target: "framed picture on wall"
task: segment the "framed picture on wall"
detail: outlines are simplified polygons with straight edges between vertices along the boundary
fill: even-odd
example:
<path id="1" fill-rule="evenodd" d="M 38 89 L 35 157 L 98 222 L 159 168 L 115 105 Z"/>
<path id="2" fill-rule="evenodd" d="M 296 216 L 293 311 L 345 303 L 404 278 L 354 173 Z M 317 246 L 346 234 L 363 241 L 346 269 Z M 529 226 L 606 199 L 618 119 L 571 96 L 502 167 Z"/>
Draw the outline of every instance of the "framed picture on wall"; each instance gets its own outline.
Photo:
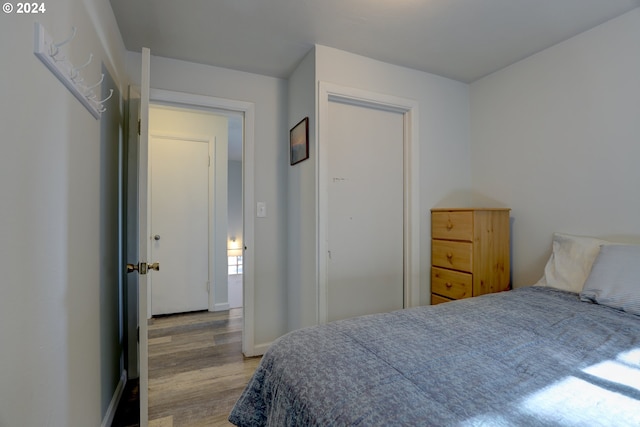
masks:
<path id="1" fill-rule="evenodd" d="M 290 164 L 293 165 L 309 158 L 308 125 L 309 121 L 307 116 L 290 130 Z"/>

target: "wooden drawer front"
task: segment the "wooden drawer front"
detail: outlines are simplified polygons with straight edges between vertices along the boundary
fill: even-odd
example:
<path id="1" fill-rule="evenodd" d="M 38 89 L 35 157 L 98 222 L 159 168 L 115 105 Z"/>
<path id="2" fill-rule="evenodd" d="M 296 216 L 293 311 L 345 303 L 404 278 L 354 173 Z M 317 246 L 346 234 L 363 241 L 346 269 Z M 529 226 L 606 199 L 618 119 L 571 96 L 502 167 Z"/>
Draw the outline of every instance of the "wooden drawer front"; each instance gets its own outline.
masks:
<path id="1" fill-rule="evenodd" d="M 467 242 L 459 242 L 440 240 L 432 240 L 432 265 L 461 271 L 472 272 L 472 244 Z"/>
<path id="2" fill-rule="evenodd" d="M 464 273 L 455 271 L 432 267 L 431 282 L 431 292 L 451 299 L 460 299 L 467 298 L 472 296 L 472 275 L 468 273 Z"/>
<path id="3" fill-rule="evenodd" d="M 459 212 L 432 212 L 432 239 L 445 239 L 469 241 L 473 241 L 473 212 L 469 211 L 463 211 Z"/>
<path id="4" fill-rule="evenodd" d="M 452 300 L 445 298 L 435 294 L 431 294 L 431 305 L 435 305 L 452 301 Z"/>

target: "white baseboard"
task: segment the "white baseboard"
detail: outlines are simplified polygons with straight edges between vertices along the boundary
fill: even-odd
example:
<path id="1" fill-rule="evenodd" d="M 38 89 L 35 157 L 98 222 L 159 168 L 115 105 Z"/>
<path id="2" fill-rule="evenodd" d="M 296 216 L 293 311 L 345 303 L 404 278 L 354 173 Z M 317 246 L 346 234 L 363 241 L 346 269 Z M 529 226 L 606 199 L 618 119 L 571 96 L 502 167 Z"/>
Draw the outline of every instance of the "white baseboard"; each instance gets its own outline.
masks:
<path id="1" fill-rule="evenodd" d="M 230 305 L 227 301 L 226 303 L 215 304 L 214 307 L 213 311 L 225 311 L 230 309 Z"/>
<path id="2" fill-rule="evenodd" d="M 103 419 L 101 427 L 110 427 L 116 414 L 117 408 L 123 393 L 127 380 L 127 371 L 123 370 L 120 380 L 114 392 L 112 399 Z"/>
<path id="3" fill-rule="evenodd" d="M 247 357 L 261 356 L 265 354 L 265 353 L 272 343 L 270 341 L 269 343 L 265 343 L 256 345 L 244 352 L 244 355 Z"/>

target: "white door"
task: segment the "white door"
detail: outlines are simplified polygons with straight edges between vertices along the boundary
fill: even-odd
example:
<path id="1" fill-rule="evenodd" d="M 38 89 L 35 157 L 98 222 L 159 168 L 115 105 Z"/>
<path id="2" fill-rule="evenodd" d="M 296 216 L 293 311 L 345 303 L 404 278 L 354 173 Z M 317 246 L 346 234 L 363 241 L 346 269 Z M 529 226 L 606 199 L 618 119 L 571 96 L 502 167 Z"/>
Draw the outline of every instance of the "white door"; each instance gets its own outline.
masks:
<path id="1" fill-rule="evenodd" d="M 141 426 L 147 426 L 147 418 L 148 398 L 147 387 L 142 385 L 148 383 L 147 338 L 147 272 L 146 255 L 147 251 L 146 186 L 146 159 L 146 151 L 142 136 L 143 130 L 141 114 L 143 110 L 141 88 L 129 87 L 129 123 L 127 149 L 127 219 L 126 224 L 127 246 L 126 250 L 127 276 L 126 294 L 127 314 L 126 313 L 128 354 L 127 361 L 127 378 L 139 378 L 140 387 L 139 402 L 140 408 Z M 145 69 L 145 55 L 143 49 L 143 69 Z M 141 266 L 144 274 L 140 273 Z M 141 123 L 139 129 L 137 123 Z"/>
<path id="2" fill-rule="evenodd" d="M 176 313 L 208 309 L 209 291 L 209 141 L 177 137 L 168 137 L 151 135 L 149 148 L 151 205 L 150 210 L 152 244 L 151 248 L 153 260 L 162 264 L 162 270 L 153 276 L 151 282 L 151 311 L 153 315 Z"/>
<path id="3" fill-rule="evenodd" d="M 403 240 L 404 226 L 403 152 L 404 136 L 404 114 L 376 108 L 331 101 L 328 107 L 329 133 L 326 146 L 328 180 L 327 211 L 328 264 L 327 269 L 327 320 L 331 321 L 359 315 L 396 310 L 403 308 L 404 294 L 403 272 L 404 268 Z"/>

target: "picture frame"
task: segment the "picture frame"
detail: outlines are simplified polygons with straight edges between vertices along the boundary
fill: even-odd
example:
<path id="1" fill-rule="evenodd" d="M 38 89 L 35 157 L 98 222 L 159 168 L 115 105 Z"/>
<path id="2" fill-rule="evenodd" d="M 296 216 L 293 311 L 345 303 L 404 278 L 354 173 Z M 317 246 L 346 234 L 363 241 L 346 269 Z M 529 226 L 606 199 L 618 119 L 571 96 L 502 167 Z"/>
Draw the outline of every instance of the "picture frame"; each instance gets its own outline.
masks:
<path id="1" fill-rule="evenodd" d="M 290 129 L 290 165 L 294 165 L 303 161 L 309 158 L 309 120 L 307 116 Z"/>

